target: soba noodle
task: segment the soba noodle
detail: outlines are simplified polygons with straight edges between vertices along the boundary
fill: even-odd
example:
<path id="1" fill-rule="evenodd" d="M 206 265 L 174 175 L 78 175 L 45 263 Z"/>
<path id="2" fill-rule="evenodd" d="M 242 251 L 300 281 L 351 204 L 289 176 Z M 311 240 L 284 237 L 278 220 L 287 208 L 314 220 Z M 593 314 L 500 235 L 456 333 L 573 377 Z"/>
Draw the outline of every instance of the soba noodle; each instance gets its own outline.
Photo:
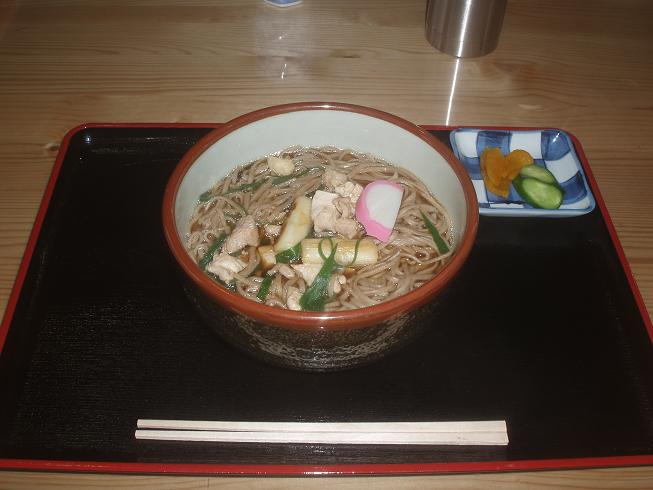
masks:
<path id="1" fill-rule="evenodd" d="M 421 181 L 409 171 L 370 155 L 331 147 L 317 148 L 292 147 L 277 153 L 279 157 L 292 158 L 295 176 L 284 179 L 275 176 L 268 167 L 267 157 L 236 168 L 201 196 L 191 218 L 187 247 L 192 257 L 199 263 L 219 236 L 231 233 L 239 220 L 248 215 L 252 216 L 264 241 L 263 229 L 265 225 L 282 225 L 299 195 L 311 197 L 316 190 L 325 188 L 323 177 L 328 169 L 346 174 L 347 180 L 362 186 L 377 180 L 388 180 L 401 184 L 405 190 L 392 235 L 387 243 L 374 239 L 378 252 L 378 262 L 358 269 L 342 267 L 335 272 L 342 287 L 330 287 L 331 294 L 323 308 L 327 311 L 360 308 L 387 301 L 414 290 L 433 278 L 450 258 L 452 252 L 440 253 L 422 217 L 422 212 L 430 219 L 451 250 L 452 243 L 452 224 L 447 212 Z M 246 246 L 239 254 L 240 262 L 246 264 L 242 270 L 235 272 L 229 286 L 239 294 L 254 301 L 263 302 L 257 296 L 266 273 L 260 266 L 261 258 L 255 246 Z M 287 308 L 290 294 L 304 293 L 309 285 L 298 273 L 289 278 L 278 272 L 273 275 L 264 304 Z M 365 229 L 360 225 L 355 239 L 365 237 Z M 334 232 L 325 236 L 337 236 Z"/>

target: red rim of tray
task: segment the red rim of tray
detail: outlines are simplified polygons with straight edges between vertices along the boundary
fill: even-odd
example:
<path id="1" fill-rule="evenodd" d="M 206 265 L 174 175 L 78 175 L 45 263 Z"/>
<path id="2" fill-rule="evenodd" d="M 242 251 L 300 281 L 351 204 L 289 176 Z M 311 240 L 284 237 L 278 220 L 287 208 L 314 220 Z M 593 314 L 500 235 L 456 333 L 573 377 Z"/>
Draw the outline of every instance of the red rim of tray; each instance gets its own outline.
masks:
<path id="1" fill-rule="evenodd" d="M 178 464 L 20 459 L 0 458 L 0 469 L 11 470 L 38 470 L 42 471 L 134 474 L 139 473 L 178 475 L 195 475 L 306 476 L 403 475 L 414 474 L 419 475 L 449 473 L 550 470 L 563 469 L 585 469 L 607 467 L 653 465 L 653 454 L 641 455 L 577 458 L 543 459 L 508 461 L 422 463 L 393 464 L 389 463 L 365 464 L 305 465 L 217 464 Z M 0 330 L 0 352 L 2 351 L 15 309 L 64 158 L 73 136 L 82 130 L 94 128 L 219 128 L 222 124 L 208 123 L 87 123 L 71 129 L 64 137 L 46 188 L 9 298 Z M 565 131 L 573 141 L 586 176 L 615 248 L 650 338 L 653 343 L 653 326 L 610 217 L 579 140 L 572 134 Z M 425 130 L 449 131 L 462 127 L 474 127 L 480 129 L 526 130 L 551 129 L 549 128 L 523 127 L 420 125 Z"/>

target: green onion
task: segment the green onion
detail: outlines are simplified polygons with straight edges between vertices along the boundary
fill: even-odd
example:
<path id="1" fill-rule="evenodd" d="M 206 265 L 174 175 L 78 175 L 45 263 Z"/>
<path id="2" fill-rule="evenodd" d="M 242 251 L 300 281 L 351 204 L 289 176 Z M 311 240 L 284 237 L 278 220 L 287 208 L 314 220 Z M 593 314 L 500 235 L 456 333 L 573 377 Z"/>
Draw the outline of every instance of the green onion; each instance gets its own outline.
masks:
<path id="1" fill-rule="evenodd" d="M 278 263 L 289 263 L 298 262 L 301 258 L 301 252 L 302 254 L 301 246 L 301 242 L 298 242 L 295 246 L 291 248 L 279 253 L 275 255 L 276 261 Z"/>
<path id="2" fill-rule="evenodd" d="M 303 176 L 307 174 L 311 169 L 309 167 L 298 173 L 284 176 L 279 176 L 272 179 L 272 185 L 279 185 L 284 183 L 294 178 L 298 178 Z"/>
<path id="3" fill-rule="evenodd" d="M 322 244 L 325 239 L 322 239 L 318 244 L 318 252 L 323 261 L 326 261 L 328 258 L 324 253 L 322 249 Z M 333 243 L 331 239 L 329 237 L 329 242 L 331 247 L 333 247 Z"/>
<path id="4" fill-rule="evenodd" d="M 323 311 L 328 295 L 328 287 L 330 278 L 332 273 L 336 267 L 335 257 L 337 244 L 333 245 L 330 238 L 332 249 L 330 254 L 326 259 L 317 275 L 311 284 L 306 290 L 300 299 L 299 303 L 303 310 L 308 311 Z M 317 248 L 321 251 L 322 240 Z"/>
<path id="5" fill-rule="evenodd" d="M 259 180 L 232 188 L 223 193 L 224 196 L 239 192 L 256 190 L 268 180 L 268 176 Z M 272 178 L 272 185 L 280 185 L 292 179 L 301 177 L 309 173 L 312 169 L 318 167 L 309 167 L 297 173 L 285 176 L 280 176 Z M 215 196 L 213 189 L 209 189 L 200 195 L 198 199 L 199 202 L 207 202 Z"/>
<path id="6" fill-rule="evenodd" d="M 267 181 L 267 178 L 263 178 L 263 179 L 235 187 L 228 190 L 222 194 L 224 196 L 239 192 L 246 191 L 252 191 L 257 189 Z M 211 200 L 216 194 L 214 193 L 213 189 L 209 189 L 200 195 L 198 199 L 199 202 L 207 202 Z M 242 206 L 240 206 L 243 211 L 247 212 Z"/>
<path id="7" fill-rule="evenodd" d="M 211 262 L 215 253 L 222 245 L 227 237 L 227 234 L 223 232 L 211 245 L 199 261 L 198 264 L 202 270 L 205 270 L 206 268 Z"/>
<path id="8" fill-rule="evenodd" d="M 357 240 L 355 245 L 354 254 L 352 261 L 346 266 L 350 267 L 353 266 L 353 265 L 356 261 L 359 250 L 359 247 L 362 240 L 362 238 Z"/>
<path id="9" fill-rule="evenodd" d="M 208 202 L 213 196 L 213 191 L 210 189 L 201 194 L 198 199 L 200 203 L 201 202 Z"/>
<path id="10" fill-rule="evenodd" d="M 256 297 L 262 301 L 266 301 L 265 300 L 269 292 L 270 287 L 273 279 L 273 277 L 267 274 L 261 283 L 259 290 Z"/>
<path id="11" fill-rule="evenodd" d="M 267 181 L 267 178 L 264 178 L 257 181 L 241 185 L 230 189 L 223 193 L 224 196 L 238 192 L 247 191 L 252 191 L 257 189 Z"/>
<path id="12" fill-rule="evenodd" d="M 442 238 L 434 224 L 430 220 L 424 213 L 425 212 L 420 211 L 425 224 L 431 235 L 440 253 L 444 254 L 449 252 L 449 247 Z"/>

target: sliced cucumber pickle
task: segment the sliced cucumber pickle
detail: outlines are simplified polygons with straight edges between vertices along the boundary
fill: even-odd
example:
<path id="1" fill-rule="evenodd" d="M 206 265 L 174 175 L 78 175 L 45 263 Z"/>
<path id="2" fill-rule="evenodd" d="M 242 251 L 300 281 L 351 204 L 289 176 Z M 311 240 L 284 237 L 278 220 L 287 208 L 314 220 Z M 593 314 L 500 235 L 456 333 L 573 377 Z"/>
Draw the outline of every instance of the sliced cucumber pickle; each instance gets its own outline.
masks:
<path id="1" fill-rule="evenodd" d="M 548 184 L 559 185 L 555 178 L 553 174 L 547 169 L 538 165 L 532 164 L 523 167 L 520 171 L 520 175 L 525 178 L 533 178 Z"/>
<path id="2" fill-rule="evenodd" d="M 514 187 L 522 198 L 529 204 L 537 208 L 550 209 L 558 209 L 562 203 L 563 199 L 563 192 L 558 185 L 546 183 L 534 178 L 526 177 L 527 178 L 519 177 L 513 181 Z"/>

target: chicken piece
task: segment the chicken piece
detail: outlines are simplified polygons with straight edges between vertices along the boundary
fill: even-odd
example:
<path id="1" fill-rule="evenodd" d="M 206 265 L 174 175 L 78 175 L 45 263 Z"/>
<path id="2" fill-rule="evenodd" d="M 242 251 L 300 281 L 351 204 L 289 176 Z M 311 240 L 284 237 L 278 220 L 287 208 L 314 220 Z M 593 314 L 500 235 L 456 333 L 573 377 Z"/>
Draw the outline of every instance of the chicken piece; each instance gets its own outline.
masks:
<path id="1" fill-rule="evenodd" d="M 310 286 L 319 272 L 323 264 L 293 264 L 292 267 L 304 280 L 308 286 Z"/>
<path id="2" fill-rule="evenodd" d="M 329 278 L 328 291 L 328 296 L 334 296 L 338 294 L 342 291 L 342 287 L 346 282 L 346 276 L 339 274 L 334 274 Z"/>
<path id="3" fill-rule="evenodd" d="M 338 219 L 338 212 L 335 207 L 325 207 L 315 218 L 313 223 L 315 232 L 319 233 L 323 231 L 335 231 L 335 226 Z"/>
<path id="4" fill-rule="evenodd" d="M 235 273 L 239 272 L 245 268 L 247 264 L 241 260 L 226 253 L 224 253 L 214 257 L 211 263 L 207 266 L 206 270 L 218 276 L 221 281 L 228 282 L 233 280 Z"/>
<path id="5" fill-rule="evenodd" d="M 351 182 L 347 182 L 343 185 L 338 187 L 344 195 L 340 197 L 336 194 L 319 190 L 315 192 L 312 202 L 311 213 L 313 220 L 314 230 L 317 234 L 323 231 L 334 231 L 347 238 L 352 238 L 358 234 L 358 224 L 353 218 L 355 214 L 355 202 L 352 198 L 357 200 L 363 188 L 359 185 Z"/>
<path id="6" fill-rule="evenodd" d="M 338 197 L 333 200 L 333 204 L 340 214 L 341 218 L 353 218 L 355 215 L 355 203 L 352 203 L 349 197 Z"/>
<path id="7" fill-rule="evenodd" d="M 291 175 L 294 171 L 294 164 L 291 158 L 283 158 L 275 156 L 269 156 L 267 159 L 267 163 L 269 168 L 273 174 L 280 176 L 284 176 Z"/>
<path id="8" fill-rule="evenodd" d="M 299 302 L 301 298 L 302 294 L 297 287 L 288 287 L 288 294 L 286 300 L 286 304 L 288 309 L 298 311 L 303 310 Z"/>
<path id="9" fill-rule="evenodd" d="M 274 266 L 268 273 L 268 274 L 272 275 L 278 272 L 280 274 L 284 277 L 288 279 L 295 277 L 295 273 L 293 269 L 288 265 L 283 263 L 279 263 Z"/>
<path id="10" fill-rule="evenodd" d="M 335 222 L 338 217 L 338 213 L 333 201 L 338 197 L 337 194 L 318 190 L 314 194 L 311 205 L 311 215 L 313 222 L 315 232 L 318 233 L 324 231 L 334 231 Z"/>
<path id="11" fill-rule="evenodd" d="M 338 186 L 342 185 L 347 182 L 347 178 L 346 174 L 330 169 L 325 169 L 323 176 L 322 181 L 325 186 L 330 189 L 333 189 Z"/>
<path id="12" fill-rule="evenodd" d="M 311 201 L 311 217 L 314 221 L 316 217 L 323 209 L 330 207 L 334 207 L 333 203 L 334 199 L 338 198 L 338 194 L 327 192 L 320 190 L 316 190 Z"/>
<path id="13" fill-rule="evenodd" d="M 264 225 L 264 233 L 266 237 L 271 238 L 277 237 L 280 234 L 281 230 L 281 225 L 271 224 L 268 224 Z"/>
<path id="14" fill-rule="evenodd" d="M 349 218 L 340 218 L 336 219 L 334 229 L 337 233 L 344 237 L 349 239 L 353 239 L 357 235 L 359 231 L 359 227 L 358 223 L 355 219 Z"/>
<path id="15" fill-rule="evenodd" d="M 356 204 L 364 188 L 359 184 L 349 181 L 347 181 L 341 185 L 335 187 L 335 193 L 342 197 L 349 198 L 352 204 Z"/>
<path id="16" fill-rule="evenodd" d="M 230 254 L 242 249 L 246 246 L 259 246 L 259 233 L 253 216 L 247 215 L 239 220 L 236 226 L 225 242 L 223 249 L 225 253 Z"/>

